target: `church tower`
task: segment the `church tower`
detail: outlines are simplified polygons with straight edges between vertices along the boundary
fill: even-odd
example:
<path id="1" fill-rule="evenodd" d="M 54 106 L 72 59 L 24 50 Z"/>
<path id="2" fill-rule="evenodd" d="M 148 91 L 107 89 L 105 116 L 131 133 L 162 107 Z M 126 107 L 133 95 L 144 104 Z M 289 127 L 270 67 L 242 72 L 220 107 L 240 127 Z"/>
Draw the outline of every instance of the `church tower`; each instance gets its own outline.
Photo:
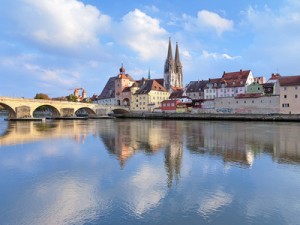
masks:
<path id="1" fill-rule="evenodd" d="M 176 75 L 175 86 L 176 87 L 182 88 L 183 87 L 182 80 L 183 75 L 182 72 L 182 65 L 180 60 L 179 53 L 178 43 L 176 43 L 175 60 L 175 71 Z"/>
<path id="2" fill-rule="evenodd" d="M 183 87 L 182 82 L 182 76 L 183 78 L 182 69 L 182 65 L 180 61 L 179 52 L 178 43 L 176 43 L 175 60 L 173 59 L 173 55 L 171 43 L 171 39 L 169 39 L 169 43 L 168 50 L 167 58 L 165 62 L 164 71 L 164 80 L 166 89 L 170 91 L 173 88 L 181 88 Z"/>

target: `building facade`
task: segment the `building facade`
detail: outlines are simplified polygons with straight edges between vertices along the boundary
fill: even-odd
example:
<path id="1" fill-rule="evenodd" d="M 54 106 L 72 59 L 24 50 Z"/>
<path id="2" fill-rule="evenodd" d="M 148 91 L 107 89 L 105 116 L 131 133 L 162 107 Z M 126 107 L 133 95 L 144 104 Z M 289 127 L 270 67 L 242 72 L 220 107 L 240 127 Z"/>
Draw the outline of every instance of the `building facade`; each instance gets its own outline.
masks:
<path id="1" fill-rule="evenodd" d="M 190 81 L 186 88 L 186 95 L 190 98 L 194 100 L 200 100 L 205 99 L 205 97 L 204 92 L 206 87 L 208 83 L 208 80 L 203 80 L 201 81 Z"/>
<path id="2" fill-rule="evenodd" d="M 145 79 L 141 86 L 139 87 L 134 86 L 133 89 L 131 87 L 131 94 L 132 92 L 131 99 L 130 110 L 135 111 L 146 111 L 150 112 L 154 110 L 156 108 L 160 108 L 161 104 L 161 102 L 169 98 L 169 92 L 161 85 L 155 80 L 150 79 L 149 81 Z"/>
<path id="3" fill-rule="evenodd" d="M 283 76 L 278 79 L 280 87 L 279 86 L 280 94 L 280 113 L 287 114 L 300 114 L 300 76 Z"/>

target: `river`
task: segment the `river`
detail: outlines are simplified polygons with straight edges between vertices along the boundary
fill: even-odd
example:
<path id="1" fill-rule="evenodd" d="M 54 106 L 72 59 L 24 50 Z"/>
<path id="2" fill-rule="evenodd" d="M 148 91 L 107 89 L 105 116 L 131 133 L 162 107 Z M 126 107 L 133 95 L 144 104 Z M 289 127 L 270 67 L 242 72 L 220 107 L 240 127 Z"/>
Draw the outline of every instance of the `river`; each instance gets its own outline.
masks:
<path id="1" fill-rule="evenodd" d="M 263 122 L 197 121 L 130 120 L 107 119 L 101 120 L 26 122 L 9 122 L 0 117 L 0 224 L 20 225 L 61 224 L 103 224 L 107 225 L 132 224 L 190 224 L 246 224 L 295 225 L 300 223 L 300 143 L 299 139 L 300 123 Z"/>

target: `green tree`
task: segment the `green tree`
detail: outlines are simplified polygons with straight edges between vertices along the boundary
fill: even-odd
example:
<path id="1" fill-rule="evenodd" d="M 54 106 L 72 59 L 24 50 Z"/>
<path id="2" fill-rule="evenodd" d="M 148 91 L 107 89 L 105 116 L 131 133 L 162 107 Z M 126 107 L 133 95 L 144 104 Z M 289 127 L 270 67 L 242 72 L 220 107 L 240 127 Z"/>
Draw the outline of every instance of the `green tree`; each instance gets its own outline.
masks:
<path id="1" fill-rule="evenodd" d="M 37 93 L 34 98 L 35 99 L 39 99 L 50 100 L 49 96 L 47 94 L 41 93 Z"/>
<path id="2" fill-rule="evenodd" d="M 77 96 L 73 95 L 74 94 L 69 94 L 71 95 L 67 96 L 68 101 L 77 102 L 78 100 Z"/>

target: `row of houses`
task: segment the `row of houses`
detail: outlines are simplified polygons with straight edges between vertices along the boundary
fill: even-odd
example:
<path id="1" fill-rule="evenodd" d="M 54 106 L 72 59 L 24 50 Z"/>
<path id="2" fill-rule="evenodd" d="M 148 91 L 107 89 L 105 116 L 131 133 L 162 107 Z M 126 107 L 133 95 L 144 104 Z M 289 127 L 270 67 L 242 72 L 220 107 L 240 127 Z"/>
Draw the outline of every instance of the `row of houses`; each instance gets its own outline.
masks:
<path id="1" fill-rule="evenodd" d="M 191 81 L 187 86 L 183 94 L 190 98 L 194 102 L 193 107 L 193 111 L 214 113 L 236 113 L 259 114 L 270 114 L 274 113 L 289 114 L 300 114 L 300 101 L 298 97 L 300 94 L 300 76 L 282 76 L 279 74 L 272 74 L 270 78 L 266 82 L 266 78 L 262 77 L 253 77 L 251 70 L 243 71 L 241 70 L 237 72 L 223 73 L 223 76 L 220 78 L 201 81 Z"/>
<path id="2" fill-rule="evenodd" d="M 140 80 L 135 80 L 128 74 L 126 74 L 125 68 L 122 66 L 118 75 L 109 79 L 101 94 L 95 101 L 100 104 L 107 105 L 115 105 L 126 106 L 130 111 L 185 112 L 212 113 L 231 113 L 264 114 L 273 114 L 277 113 L 288 114 L 300 114 L 300 76 L 282 76 L 278 74 L 272 74 L 269 80 L 263 77 L 253 77 L 251 70 L 240 70 L 236 72 L 224 72 L 221 78 L 216 78 L 198 81 L 192 81 L 184 88 L 172 88 L 167 90 L 164 85 L 164 79 L 151 79 L 149 73 L 148 78 L 143 78 Z"/>

